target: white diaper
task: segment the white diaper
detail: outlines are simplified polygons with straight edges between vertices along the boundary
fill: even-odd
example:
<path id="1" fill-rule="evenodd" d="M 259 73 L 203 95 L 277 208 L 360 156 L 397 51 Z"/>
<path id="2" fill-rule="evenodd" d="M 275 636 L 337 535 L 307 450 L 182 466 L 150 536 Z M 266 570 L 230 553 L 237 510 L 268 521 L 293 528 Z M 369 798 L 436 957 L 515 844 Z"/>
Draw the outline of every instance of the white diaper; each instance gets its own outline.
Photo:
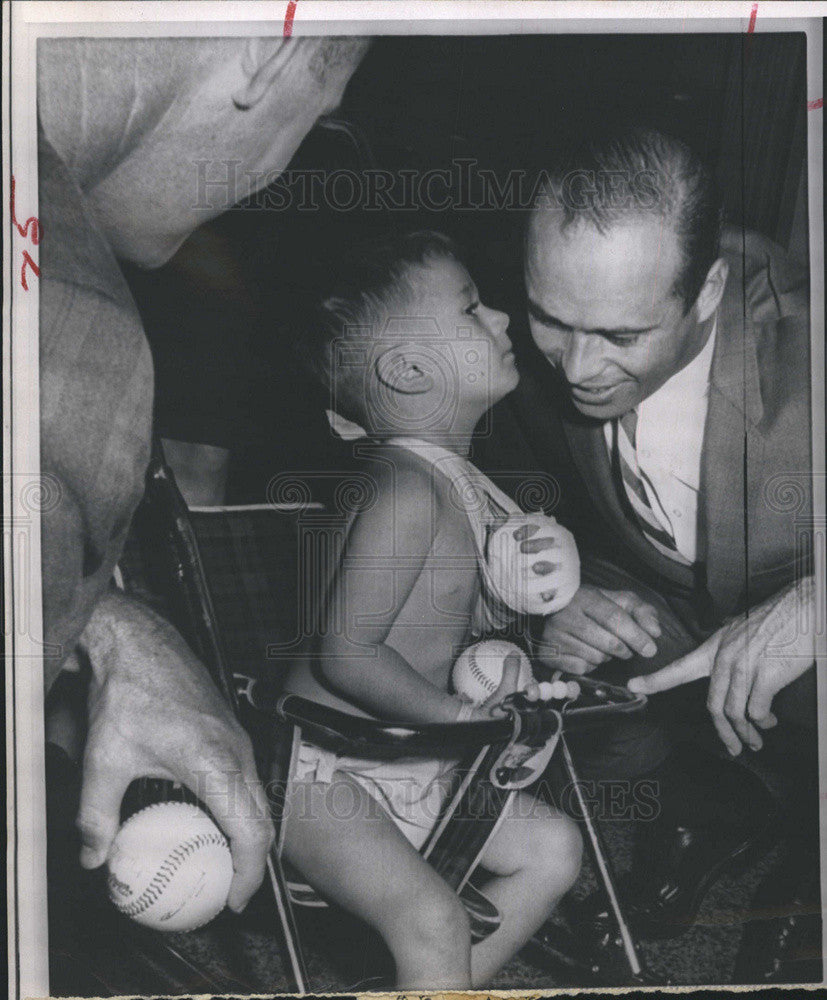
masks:
<path id="1" fill-rule="evenodd" d="M 441 814 L 451 788 L 457 761 L 412 757 L 381 761 L 360 757 L 342 756 L 306 741 L 301 741 L 298 746 L 290 780 L 314 781 L 322 784 L 335 785 L 335 774 L 346 775 L 367 791 L 381 806 L 412 845 L 418 850 L 422 847 Z M 342 795 L 338 803 L 335 795 L 330 796 L 330 808 L 342 809 L 342 819 L 353 806 L 352 799 Z"/>

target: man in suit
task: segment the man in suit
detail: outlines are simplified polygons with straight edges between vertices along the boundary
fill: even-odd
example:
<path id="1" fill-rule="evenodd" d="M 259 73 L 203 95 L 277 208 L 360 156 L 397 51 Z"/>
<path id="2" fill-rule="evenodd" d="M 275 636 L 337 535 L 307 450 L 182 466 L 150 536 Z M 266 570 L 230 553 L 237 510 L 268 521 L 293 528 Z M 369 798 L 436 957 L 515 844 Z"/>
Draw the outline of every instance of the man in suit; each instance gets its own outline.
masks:
<path id="1" fill-rule="evenodd" d="M 558 478 L 560 519 L 569 520 L 583 553 L 583 586 L 566 610 L 545 618 L 537 650 L 550 665 L 579 673 L 600 669 L 638 691 L 656 695 L 642 719 L 618 724 L 606 737 L 579 742 L 581 770 L 591 778 L 653 778 L 660 786 L 660 817 L 640 829 L 630 887 L 638 932 L 655 936 L 679 932 L 692 921 L 705 889 L 729 861 L 754 844 L 771 811 L 768 792 L 749 770 L 700 746 L 693 717 L 699 686 L 661 693 L 689 681 L 710 677 L 707 704 L 716 731 L 733 757 L 746 745 L 757 752 L 770 735 L 803 747 L 803 761 L 815 776 L 815 697 L 813 636 L 799 626 L 814 609 L 815 597 L 804 528 L 810 524 L 811 466 L 808 296 L 804 277 L 772 243 L 752 233 L 721 230 L 721 215 L 709 171 L 684 144 L 652 129 L 629 128 L 590 140 L 549 172 L 529 222 L 524 259 L 532 345 L 519 387 L 495 417 L 494 434 L 476 455 L 484 467 L 543 471 Z M 694 740 L 682 744 L 680 731 L 689 722 Z"/>
<path id="2" fill-rule="evenodd" d="M 88 685 L 82 782 L 77 790 L 80 863 L 89 870 L 103 865 L 118 828 L 123 796 L 132 779 L 147 775 L 179 781 L 206 801 L 229 840 L 235 870 L 227 905 L 240 912 L 262 882 L 273 832 L 266 796 L 258 780 L 250 742 L 200 662 L 172 626 L 135 599 L 111 589 L 112 576 L 143 488 L 150 447 L 153 389 L 152 363 L 142 324 L 115 257 L 149 268 L 163 264 L 194 229 L 278 177 L 318 118 L 336 107 L 367 46 L 365 39 L 284 38 L 49 39 L 38 45 L 41 253 L 40 310 L 41 471 L 56 484 L 56 501 L 42 512 L 44 684 L 52 708 L 78 673 Z M 50 791 L 66 784 L 65 760 L 52 754 Z M 50 826 L 55 839 L 71 842 L 69 832 Z M 68 892 L 53 892 L 52 917 L 60 904 Z M 61 857 L 59 890 L 69 878 Z"/>

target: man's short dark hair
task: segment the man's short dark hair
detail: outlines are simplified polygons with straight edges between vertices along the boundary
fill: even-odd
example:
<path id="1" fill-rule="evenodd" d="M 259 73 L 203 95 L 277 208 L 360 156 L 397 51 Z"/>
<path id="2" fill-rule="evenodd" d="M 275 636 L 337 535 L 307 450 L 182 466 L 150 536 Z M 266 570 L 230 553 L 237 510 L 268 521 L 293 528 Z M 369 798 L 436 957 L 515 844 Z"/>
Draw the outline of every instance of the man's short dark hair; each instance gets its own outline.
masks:
<path id="1" fill-rule="evenodd" d="M 403 310 L 413 297 L 415 290 L 411 270 L 439 259 L 460 260 L 459 250 L 450 238 L 436 231 L 422 230 L 360 241 L 341 248 L 332 262 L 329 257 L 324 264 L 316 267 L 317 277 L 305 288 L 294 338 L 294 349 L 300 363 L 334 397 L 337 411 L 349 419 L 360 421 L 364 415 L 364 372 L 337 369 L 335 346 L 345 340 L 374 339 L 382 335 L 385 318 L 396 309 Z"/>
<path id="2" fill-rule="evenodd" d="M 683 264 L 673 287 L 688 312 L 696 300 L 711 266 L 718 256 L 723 215 L 716 185 L 711 171 L 699 156 L 682 140 L 656 129 L 633 125 L 610 131 L 596 132 L 563 152 L 544 174 L 542 190 L 536 202 L 536 209 L 549 208 L 563 213 L 562 227 L 585 221 L 602 233 L 631 214 L 652 214 L 670 220 L 677 234 Z"/>

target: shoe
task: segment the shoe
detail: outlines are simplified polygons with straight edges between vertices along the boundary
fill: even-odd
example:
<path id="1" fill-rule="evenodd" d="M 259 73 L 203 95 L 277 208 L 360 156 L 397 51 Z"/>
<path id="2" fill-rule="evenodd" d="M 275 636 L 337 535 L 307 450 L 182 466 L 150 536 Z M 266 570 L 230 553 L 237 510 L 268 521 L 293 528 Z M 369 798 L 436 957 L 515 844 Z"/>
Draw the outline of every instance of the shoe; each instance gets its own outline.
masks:
<path id="1" fill-rule="evenodd" d="M 740 984 L 809 983 L 822 981 L 822 914 L 820 900 L 818 855 L 794 842 L 782 859 L 760 885 L 750 905 L 750 913 L 736 960 L 732 982 Z"/>
<path id="2" fill-rule="evenodd" d="M 600 968 L 597 955 L 591 951 L 590 942 L 582 936 L 575 936 L 561 925 L 548 920 L 534 935 L 521 952 L 521 956 L 532 965 L 554 974 L 557 985 L 577 985 L 581 986 L 594 985 L 600 982 Z"/>
<path id="3" fill-rule="evenodd" d="M 580 934 L 575 935 L 559 924 L 548 920 L 530 940 L 521 953 L 521 957 L 531 964 L 552 973 L 555 979 L 554 985 L 584 987 L 609 986 L 672 985 L 666 976 L 651 972 L 638 957 L 639 969 L 637 973 L 632 972 L 629 961 L 619 940 L 609 935 L 599 942 L 591 940 L 588 935 Z"/>
<path id="4" fill-rule="evenodd" d="M 694 922 L 707 891 L 726 870 L 752 864 L 770 848 L 778 836 L 778 810 L 774 799 L 762 781 L 745 767 L 710 755 L 701 758 L 694 752 L 690 766 L 684 757 L 672 762 L 668 771 L 669 787 L 664 787 L 660 815 L 652 822 L 638 824 L 631 872 L 620 882 L 620 893 L 630 924 L 638 937 L 651 940 L 675 937 L 687 930 Z M 585 904 L 582 918 L 598 940 L 615 930 L 602 893 L 593 895 Z"/>

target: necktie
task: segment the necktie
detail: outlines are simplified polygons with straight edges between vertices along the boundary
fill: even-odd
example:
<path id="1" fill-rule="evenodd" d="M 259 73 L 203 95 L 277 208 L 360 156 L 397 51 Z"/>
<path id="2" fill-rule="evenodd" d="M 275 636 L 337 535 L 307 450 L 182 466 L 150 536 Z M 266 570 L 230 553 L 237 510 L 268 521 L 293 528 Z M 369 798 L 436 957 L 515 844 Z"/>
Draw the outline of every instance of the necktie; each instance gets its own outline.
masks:
<path id="1" fill-rule="evenodd" d="M 649 542 L 664 555 L 684 565 L 691 565 L 689 561 L 678 551 L 672 529 L 658 502 L 657 511 L 650 501 L 646 486 L 654 497 L 658 495 L 645 473 L 639 468 L 636 455 L 636 435 L 638 415 L 636 410 L 632 410 L 614 421 L 615 465 L 622 481 L 624 491 L 641 530 Z"/>

